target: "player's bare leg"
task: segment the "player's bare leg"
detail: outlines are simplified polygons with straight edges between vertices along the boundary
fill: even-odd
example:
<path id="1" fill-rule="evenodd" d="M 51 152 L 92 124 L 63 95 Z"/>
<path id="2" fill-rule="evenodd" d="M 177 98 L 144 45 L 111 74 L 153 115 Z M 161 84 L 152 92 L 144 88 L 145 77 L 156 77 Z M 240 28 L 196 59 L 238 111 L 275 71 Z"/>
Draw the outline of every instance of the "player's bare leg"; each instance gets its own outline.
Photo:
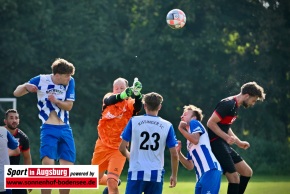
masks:
<path id="1" fill-rule="evenodd" d="M 120 180 L 118 175 L 110 173 L 106 176 L 107 180 L 107 187 L 104 189 L 103 194 L 119 194 L 119 190 L 118 187 L 121 183 L 121 180 Z"/>
<path id="2" fill-rule="evenodd" d="M 240 175 L 239 193 L 239 194 L 243 194 L 245 192 L 247 185 L 249 181 L 252 176 L 253 172 L 251 168 L 245 161 L 242 161 L 240 162 L 236 164 L 235 163 L 235 167 L 237 171 Z"/>
<path id="3" fill-rule="evenodd" d="M 118 179 L 115 175 L 114 178 L 111 176 L 109 176 L 107 181 L 108 189 L 109 193 L 112 194 L 119 194 L 118 183 L 119 177 Z"/>
<path id="4" fill-rule="evenodd" d="M 59 161 L 60 165 L 73 165 L 73 163 L 66 160 L 60 159 Z M 59 189 L 59 193 L 62 194 L 69 194 L 70 193 L 70 189 Z"/>
<path id="5" fill-rule="evenodd" d="M 99 185 L 107 185 L 107 174 L 105 174 L 104 170 L 103 172 L 99 172 Z"/>
<path id="6" fill-rule="evenodd" d="M 227 194 L 238 194 L 239 190 L 239 186 L 240 178 L 238 173 L 236 172 L 230 173 L 226 172 L 225 174 L 228 180 L 228 187 Z"/>
<path id="7" fill-rule="evenodd" d="M 242 176 L 251 177 L 253 173 L 252 169 L 251 168 L 245 161 L 242 161 L 240 162 L 236 164 L 235 163 L 235 167 L 238 173 Z"/>
<path id="8" fill-rule="evenodd" d="M 49 158 L 46 156 L 42 159 L 42 165 L 54 165 L 55 164 L 54 160 Z M 51 191 L 53 190 L 49 189 L 41 189 L 41 194 L 51 194 Z"/>
<path id="9" fill-rule="evenodd" d="M 231 173 L 226 172 L 225 175 L 226 176 L 229 183 L 235 183 L 239 184 L 240 178 L 239 180 L 239 176 L 237 172 Z"/>

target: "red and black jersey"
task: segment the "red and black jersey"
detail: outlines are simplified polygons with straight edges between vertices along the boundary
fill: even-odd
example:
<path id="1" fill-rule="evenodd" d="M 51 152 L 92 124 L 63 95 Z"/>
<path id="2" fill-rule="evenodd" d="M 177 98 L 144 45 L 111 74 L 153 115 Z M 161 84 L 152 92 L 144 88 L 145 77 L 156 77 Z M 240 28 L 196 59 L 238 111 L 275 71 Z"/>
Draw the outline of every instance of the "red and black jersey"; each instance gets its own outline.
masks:
<path id="1" fill-rule="evenodd" d="M 217 105 L 215 108 L 214 112 L 218 115 L 221 120 L 217 125 L 221 128 L 221 130 L 227 133 L 231 125 L 235 120 L 237 118 L 238 108 L 239 108 L 235 97 L 230 97 L 228 98 L 222 99 Z M 210 140 L 216 139 L 218 136 L 209 128 L 208 132 Z"/>
<path id="2" fill-rule="evenodd" d="M 19 144 L 19 148 L 21 152 L 24 152 L 29 150 L 30 149 L 29 140 L 26 134 L 21 130 L 17 128 L 14 133 L 13 136 L 18 140 Z M 13 165 L 19 165 L 20 161 L 20 154 L 16 156 L 10 156 L 10 164 Z"/>

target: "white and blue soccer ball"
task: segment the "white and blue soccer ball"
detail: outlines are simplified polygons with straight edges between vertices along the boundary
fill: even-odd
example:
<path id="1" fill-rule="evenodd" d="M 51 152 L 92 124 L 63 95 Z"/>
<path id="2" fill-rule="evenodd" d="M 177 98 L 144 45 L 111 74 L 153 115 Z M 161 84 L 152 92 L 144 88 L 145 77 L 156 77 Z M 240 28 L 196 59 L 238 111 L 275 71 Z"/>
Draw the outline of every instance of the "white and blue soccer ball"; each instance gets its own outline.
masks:
<path id="1" fill-rule="evenodd" d="M 184 27 L 186 23 L 186 16 L 184 12 L 182 10 L 178 9 L 174 9 L 170 11 L 169 11 L 166 17 L 167 24 L 173 29 L 180 29 Z"/>

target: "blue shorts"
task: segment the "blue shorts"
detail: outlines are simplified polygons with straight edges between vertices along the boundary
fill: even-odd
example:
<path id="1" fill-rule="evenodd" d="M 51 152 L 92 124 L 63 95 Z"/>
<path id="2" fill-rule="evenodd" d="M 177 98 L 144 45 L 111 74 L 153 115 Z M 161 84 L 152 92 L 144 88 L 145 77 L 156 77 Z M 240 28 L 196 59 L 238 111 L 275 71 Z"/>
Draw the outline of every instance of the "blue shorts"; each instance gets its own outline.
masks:
<path id="1" fill-rule="evenodd" d="M 6 189 L 6 191 L 4 191 L 0 192 L 0 194 L 12 194 L 12 190 L 10 189 Z"/>
<path id="2" fill-rule="evenodd" d="M 162 193 L 163 185 L 163 181 L 159 182 L 152 181 L 134 180 L 127 180 L 127 182 L 125 194 L 142 194 L 144 191 L 144 194 L 160 194 Z"/>
<path id="3" fill-rule="evenodd" d="M 203 174 L 196 184 L 195 189 L 195 194 L 207 194 L 209 193 L 214 194 L 218 194 L 219 192 L 221 182 L 221 178 L 222 172 L 214 169 L 206 172 Z"/>
<path id="4" fill-rule="evenodd" d="M 51 159 L 57 160 L 61 159 L 74 163 L 76 159 L 76 153 L 74 140 L 71 127 L 68 125 L 58 125 L 44 124 L 41 126 L 40 141 L 40 158 L 41 160 L 46 156 Z"/>

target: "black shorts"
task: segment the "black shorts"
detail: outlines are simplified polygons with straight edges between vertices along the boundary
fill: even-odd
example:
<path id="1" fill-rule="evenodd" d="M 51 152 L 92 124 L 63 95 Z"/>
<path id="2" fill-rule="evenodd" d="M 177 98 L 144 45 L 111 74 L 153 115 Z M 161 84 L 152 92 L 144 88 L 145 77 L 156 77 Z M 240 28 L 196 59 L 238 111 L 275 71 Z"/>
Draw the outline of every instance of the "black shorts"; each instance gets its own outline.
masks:
<path id="1" fill-rule="evenodd" d="M 12 194 L 27 194 L 27 189 L 12 189 Z"/>
<path id="2" fill-rule="evenodd" d="M 218 138 L 211 142 L 211 147 L 213 152 L 215 156 L 219 162 L 222 168 L 223 172 L 224 173 L 229 172 L 227 173 L 232 173 L 236 172 L 235 165 L 235 164 L 240 162 L 243 161 L 242 157 L 228 144 L 223 140 L 220 138 Z"/>

